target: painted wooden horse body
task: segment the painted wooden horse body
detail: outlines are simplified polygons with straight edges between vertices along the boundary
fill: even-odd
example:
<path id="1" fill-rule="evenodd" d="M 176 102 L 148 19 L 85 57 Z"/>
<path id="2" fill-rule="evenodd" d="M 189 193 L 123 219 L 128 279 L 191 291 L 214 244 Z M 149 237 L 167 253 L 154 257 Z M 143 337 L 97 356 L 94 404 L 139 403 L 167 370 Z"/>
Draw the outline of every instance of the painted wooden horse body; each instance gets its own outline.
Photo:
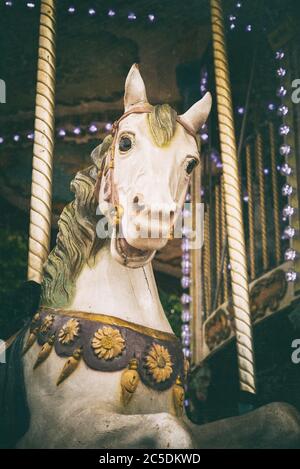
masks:
<path id="1" fill-rule="evenodd" d="M 283 432 L 287 446 L 295 445 L 300 433 L 298 417 L 294 410 L 283 405 L 256 411 L 248 415 L 200 427 L 192 425 L 181 412 L 182 398 L 183 362 L 175 346 L 173 334 L 160 302 L 150 261 L 156 251 L 165 245 L 184 201 L 192 169 L 200 160 L 194 135 L 204 123 L 210 111 L 211 99 L 208 94 L 180 117 L 167 105 L 151 107 L 148 103 L 144 84 L 137 67 L 133 65 L 127 78 L 125 88 L 125 114 L 116 126 L 114 135 L 106 139 L 92 154 L 94 165 L 77 175 L 71 186 L 76 194 L 75 200 L 64 209 L 59 224 L 57 243 L 45 266 L 40 313 L 35 317 L 25 340 L 24 373 L 31 418 L 29 430 L 18 443 L 18 447 L 55 448 L 142 448 L 242 447 L 254 445 L 263 447 L 281 445 Z M 104 226 L 96 211 L 98 204 L 113 228 L 111 236 L 101 236 Z M 284 430 L 275 430 L 279 422 Z M 258 419 L 261 423 L 260 429 L 255 428 Z M 150 232 L 155 235 L 140 236 Z"/>

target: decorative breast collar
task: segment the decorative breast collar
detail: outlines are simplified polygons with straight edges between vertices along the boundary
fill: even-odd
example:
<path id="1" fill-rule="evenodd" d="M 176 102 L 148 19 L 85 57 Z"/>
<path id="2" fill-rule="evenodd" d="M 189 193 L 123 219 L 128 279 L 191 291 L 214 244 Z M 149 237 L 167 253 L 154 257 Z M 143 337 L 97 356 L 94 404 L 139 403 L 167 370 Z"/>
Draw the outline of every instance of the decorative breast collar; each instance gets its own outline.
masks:
<path id="1" fill-rule="evenodd" d="M 24 354 L 37 341 L 41 348 L 34 365 L 34 369 L 43 363 L 50 354 L 53 348 L 58 356 L 68 358 L 57 380 L 57 386 L 75 371 L 81 359 L 93 370 L 108 372 L 124 370 L 121 379 L 122 396 L 124 404 L 128 404 L 140 380 L 147 386 L 158 391 L 164 391 L 173 386 L 174 404 L 177 415 L 181 414 L 184 400 L 183 382 L 187 372 L 187 364 L 184 360 L 180 342 L 174 334 L 157 330 L 123 320 L 116 317 L 77 311 L 41 307 L 34 317 L 30 327 L 30 333 L 24 348 Z"/>

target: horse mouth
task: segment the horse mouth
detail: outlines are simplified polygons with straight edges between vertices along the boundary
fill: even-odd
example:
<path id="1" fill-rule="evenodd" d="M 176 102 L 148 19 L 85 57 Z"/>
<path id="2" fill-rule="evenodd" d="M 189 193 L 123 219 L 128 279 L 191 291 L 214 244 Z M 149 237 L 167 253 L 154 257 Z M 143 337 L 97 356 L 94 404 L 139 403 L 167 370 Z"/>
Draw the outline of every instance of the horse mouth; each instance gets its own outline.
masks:
<path id="1" fill-rule="evenodd" d="M 123 236 L 119 236 L 114 228 L 111 239 L 111 251 L 113 256 L 117 261 L 125 266 L 132 268 L 138 268 L 143 266 L 150 262 L 153 258 L 155 254 L 156 250 L 141 250 L 130 245 Z"/>

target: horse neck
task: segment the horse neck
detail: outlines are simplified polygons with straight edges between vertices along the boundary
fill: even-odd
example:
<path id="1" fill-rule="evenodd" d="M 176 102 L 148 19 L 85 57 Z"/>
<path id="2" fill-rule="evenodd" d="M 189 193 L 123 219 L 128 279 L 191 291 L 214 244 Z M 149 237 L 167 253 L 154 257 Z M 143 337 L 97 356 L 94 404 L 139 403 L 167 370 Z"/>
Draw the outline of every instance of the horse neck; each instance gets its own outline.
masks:
<path id="1" fill-rule="evenodd" d="M 105 244 L 99 252 L 93 266 L 86 264 L 78 277 L 76 284 L 76 292 L 73 300 L 67 309 L 111 315 L 132 322 L 160 330 L 171 332 L 171 327 L 166 317 L 160 302 L 151 264 L 141 268 L 131 269 L 121 265 L 112 258 L 110 251 L 109 244 Z"/>

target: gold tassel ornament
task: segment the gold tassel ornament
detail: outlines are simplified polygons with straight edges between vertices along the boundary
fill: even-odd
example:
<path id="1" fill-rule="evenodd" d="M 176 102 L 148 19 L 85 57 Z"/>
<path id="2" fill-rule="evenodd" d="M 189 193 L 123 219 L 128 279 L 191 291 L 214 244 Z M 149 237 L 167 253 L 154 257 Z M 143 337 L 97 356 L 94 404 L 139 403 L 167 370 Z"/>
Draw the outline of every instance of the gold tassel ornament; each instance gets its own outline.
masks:
<path id="1" fill-rule="evenodd" d="M 56 384 L 57 386 L 60 384 L 73 373 L 78 366 L 83 352 L 82 348 L 76 348 L 71 357 L 69 357 L 64 366 L 59 376 Z"/>
<path id="2" fill-rule="evenodd" d="M 124 406 L 127 406 L 131 399 L 138 385 L 140 378 L 137 370 L 138 366 L 138 361 L 134 358 L 130 360 L 130 361 L 127 369 L 123 373 L 121 377 L 122 398 Z"/>
<path id="3" fill-rule="evenodd" d="M 175 383 L 173 386 L 173 399 L 175 410 L 175 412 L 177 417 L 181 417 L 183 413 L 184 401 L 184 396 L 185 394 L 184 389 L 180 376 L 177 376 Z"/>
<path id="4" fill-rule="evenodd" d="M 36 361 L 33 367 L 33 369 L 35 369 L 42 363 L 47 359 L 51 352 L 55 339 L 55 335 L 52 335 L 48 340 L 42 347 L 39 353 Z"/>
<path id="5" fill-rule="evenodd" d="M 25 355 L 28 350 L 29 350 L 36 340 L 39 329 L 39 327 L 33 328 L 35 329 L 30 330 L 30 332 L 25 345 L 23 349 L 22 354 Z"/>
<path id="6" fill-rule="evenodd" d="M 36 340 L 38 332 L 39 332 L 39 328 L 38 324 L 40 320 L 40 314 L 38 313 L 36 313 L 32 319 L 29 331 L 29 335 L 28 337 L 22 353 L 23 355 L 29 350 Z"/>

